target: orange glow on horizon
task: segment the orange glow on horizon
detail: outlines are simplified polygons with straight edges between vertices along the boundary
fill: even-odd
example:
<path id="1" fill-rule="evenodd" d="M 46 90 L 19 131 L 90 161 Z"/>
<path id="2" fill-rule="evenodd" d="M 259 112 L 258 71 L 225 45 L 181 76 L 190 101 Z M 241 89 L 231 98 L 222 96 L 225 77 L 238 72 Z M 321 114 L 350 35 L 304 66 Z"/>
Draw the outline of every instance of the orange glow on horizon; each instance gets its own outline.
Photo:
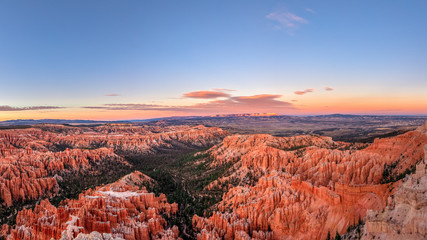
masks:
<path id="1" fill-rule="evenodd" d="M 188 104 L 187 99 L 170 101 L 169 106 L 163 105 L 154 105 L 152 110 L 150 104 L 126 104 L 120 105 L 116 108 L 107 105 L 103 105 L 99 108 L 88 108 L 78 107 L 43 110 L 0 111 L 0 121 L 19 119 L 67 119 L 74 120 L 78 119 L 85 120 L 126 120 L 145 119 L 176 116 L 202 116 L 220 114 L 245 113 L 257 113 L 272 112 L 282 115 L 307 115 L 330 114 L 340 113 L 343 114 L 404 115 L 427 115 L 427 97 L 411 96 L 413 97 L 393 96 L 366 97 L 338 94 L 330 94 L 326 93 L 320 94 L 313 93 L 302 96 L 297 96 L 285 97 L 281 95 L 265 94 L 261 94 L 250 96 L 238 96 L 220 99 L 201 99 Z M 126 107 L 133 107 L 133 105 L 138 106 L 134 109 L 126 109 Z M 289 98 L 298 100 L 294 101 L 288 100 Z M 187 105 L 183 105 L 183 101 L 187 102 Z M 137 108 L 140 105 L 142 109 Z"/>
<path id="2" fill-rule="evenodd" d="M 40 111 L 23 111 L 18 113 L 8 114 L 1 113 L 0 121 L 20 119 L 49 119 L 90 120 L 96 120 L 105 121 L 146 119 L 176 116 L 204 116 L 218 114 L 230 114 L 230 112 L 200 112 L 196 113 L 182 112 L 150 111 L 122 110 L 112 110 L 92 111 L 84 109 L 85 110 L 61 110 L 38 112 Z M 375 105 L 373 104 L 364 106 L 348 103 L 339 105 L 322 107 L 323 108 L 305 107 L 294 110 L 286 110 L 282 112 L 275 112 L 280 115 L 306 115 L 329 114 L 334 114 L 338 113 L 345 114 L 353 114 L 394 115 L 427 115 L 424 106 L 410 106 L 412 107 L 394 105 L 382 106 Z M 257 110 L 252 112 L 248 111 L 242 111 L 236 110 L 235 113 L 249 113 L 272 112 L 267 109 L 264 111 Z"/>

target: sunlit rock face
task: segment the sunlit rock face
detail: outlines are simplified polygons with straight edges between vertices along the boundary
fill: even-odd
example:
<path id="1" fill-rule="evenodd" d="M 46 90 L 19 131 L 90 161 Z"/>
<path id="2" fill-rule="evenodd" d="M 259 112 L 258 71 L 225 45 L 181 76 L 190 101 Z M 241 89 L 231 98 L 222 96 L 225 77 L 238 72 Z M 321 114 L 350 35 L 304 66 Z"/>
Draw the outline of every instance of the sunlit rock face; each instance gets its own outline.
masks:
<path id="1" fill-rule="evenodd" d="M 424 155 L 423 147 L 427 142 L 427 125 L 423 125 L 416 130 L 394 137 L 375 140 L 372 144 L 353 144 L 333 141 L 330 137 L 312 136 L 276 137 L 267 134 L 245 135 L 231 135 L 218 128 L 179 126 L 135 126 L 122 124 L 85 128 L 76 128 L 45 124 L 42 128 L 0 131 L 0 202 L 4 207 L 28 200 L 46 199 L 58 193 L 61 174 L 76 171 L 86 171 L 109 162 L 128 165 L 121 153 L 141 155 L 160 153 L 168 149 L 216 145 L 205 152 L 212 158 L 211 167 L 229 166 L 227 174 L 206 186 L 206 190 L 225 190 L 221 201 L 214 207 L 216 211 L 203 217 L 195 215 L 192 222 L 198 239 L 325 239 L 329 231 L 333 237 L 335 232 L 344 233 L 348 227 L 363 219 L 367 220 L 365 237 L 391 239 L 403 236 L 425 238 L 425 171 L 421 163 Z M 47 200 L 43 200 L 32 210 L 23 210 L 18 213 L 16 226 L 2 225 L 0 235 L 7 235 L 8 239 L 175 239 L 179 236 L 178 228 L 167 223 L 167 219 L 178 211 L 177 204 L 167 202 L 165 195 L 156 196 L 145 189 L 144 184 L 153 180 L 138 172 L 134 172 L 111 184 L 85 191 L 75 200 L 65 200 L 57 208 Z M 415 172 L 411 178 L 404 175 Z"/>
<path id="2" fill-rule="evenodd" d="M 154 193 L 149 193 L 144 186 L 144 183 L 154 184 L 150 178 L 139 172 L 134 172 L 113 183 L 94 189 L 90 189 L 79 195 L 78 200 L 67 200 L 62 202 L 58 208 L 54 207 L 48 200 L 44 200 L 37 204 L 34 210 L 23 210 L 18 213 L 16 225 L 6 238 L 10 240 L 17 239 L 24 240 L 61 239 L 65 240 L 74 239 L 178 239 L 179 229 L 175 226 L 168 228 L 163 215 L 168 216 L 174 215 L 177 211 L 179 206 L 175 203 L 169 204 L 164 194 L 156 197 Z"/>
<path id="3" fill-rule="evenodd" d="M 221 128 L 198 126 L 168 126 L 164 127 L 156 126 L 134 126 L 122 125 L 105 125 L 85 131 L 81 129 L 75 130 L 77 132 L 67 132 L 67 134 L 57 134 L 51 141 L 67 146 L 71 146 L 75 148 L 82 148 L 105 147 L 112 148 L 118 151 L 129 153 L 140 154 L 156 153 L 165 149 L 173 148 L 176 145 L 184 144 L 190 146 L 203 147 L 210 146 L 217 143 L 229 133 L 220 129 Z M 72 130 L 67 130 L 61 130 L 63 132 Z"/>
<path id="4" fill-rule="evenodd" d="M 207 151 L 214 159 L 212 166 L 233 163 L 231 174 L 215 181 L 206 187 L 210 189 L 223 188 L 228 189 L 212 215 L 205 217 L 193 216 L 193 226 L 198 232 L 197 239 L 325 239 L 330 231 L 334 237 L 336 231 L 342 234 L 346 232 L 347 227 L 358 222 L 359 218 L 364 219 L 369 208 L 380 212 L 386 206 L 388 198 L 402 182 L 389 177 L 396 176 L 415 166 L 424 155 L 422 146 L 427 143 L 427 135 L 418 130 L 394 137 L 376 140 L 369 145 L 334 142 L 328 137 L 302 136 L 287 138 L 274 137 L 269 135 L 235 135 L 227 137 L 219 144 Z"/>
<path id="5" fill-rule="evenodd" d="M 18 149 L 15 154 L 0 158 L 0 198 L 5 206 L 11 206 L 15 202 L 23 202 L 26 200 L 36 200 L 42 197 L 50 197 L 58 193 L 59 189 L 58 184 L 58 176 L 53 176 L 57 173 L 67 171 L 77 171 L 90 168 L 92 163 L 106 161 L 110 161 L 125 164 L 122 158 L 115 154 L 113 149 L 101 148 L 100 149 L 90 150 L 73 149 L 60 152 L 44 152 Z"/>
<path id="6" fill-rule="evenodd" d="M 427 177 L 426 173 L 427 161 L 427 145 L 424 146 L 425 157 L 416 167 L 416 172 L 405 179 L 402 185 L 398 187 L 394 195 L 389 197 L 387 206 L 384 211 L 375 211 L 369 210 L 366 222 L 366 232 L 365 239 L 420 239 L 427 239 Z"/>
<path id="7" fill-rule="evenodd" d="M 202 126 L 171 126 L 167 127 L 153 126 L 138 126 L 118 124 L 111 124 L 92 128 L 68 127 L 60 125 L 42 125 L 36 128 L 0 131 L 0 204 L 9 207 L 16 202 L 20 203 L 30 200 L 36 200 L 46 197 L 51 197 L 57 194 L 59 190 L 58 180 L 61 174 L 88 170 L 94 166 L 101 166 L 108 162 L 115 164 L 130 165 L 116 153 L 137 154 L 154 154 L 167 149 L 186 146 L 206 147 L 220 142 L 228 133 L 218 128 L 209 128 Z"/>

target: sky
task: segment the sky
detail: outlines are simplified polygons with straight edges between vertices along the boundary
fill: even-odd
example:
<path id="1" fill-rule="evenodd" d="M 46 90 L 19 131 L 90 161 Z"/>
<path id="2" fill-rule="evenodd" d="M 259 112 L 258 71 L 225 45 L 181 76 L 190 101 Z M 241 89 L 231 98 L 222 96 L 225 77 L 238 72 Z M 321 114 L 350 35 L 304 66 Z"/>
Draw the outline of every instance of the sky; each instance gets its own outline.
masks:
<path id="1" fill-rule="evenodd" d="M 302 1 L 244 0 L 222 1 L 218 0 L 194 1 L 161 0 L 157 1 L 63 0 L 43 1 L 6 0 L 0 2 L 0 120 L 23 119 L 83 119 L 106 120 L 144 119 L 156 117 L 271 112 L 290 115 L 341 114 L 427 115 L 427 6 L 426 0 L 400 1 Z"/>

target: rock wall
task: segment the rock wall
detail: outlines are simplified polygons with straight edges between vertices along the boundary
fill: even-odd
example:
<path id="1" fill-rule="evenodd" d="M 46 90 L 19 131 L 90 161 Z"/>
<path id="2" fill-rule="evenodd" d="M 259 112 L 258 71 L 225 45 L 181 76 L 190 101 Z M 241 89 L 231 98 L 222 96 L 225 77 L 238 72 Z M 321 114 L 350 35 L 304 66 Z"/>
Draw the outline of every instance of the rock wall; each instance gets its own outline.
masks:
<path id="1" fill-rule="evenodd" d="M 228 133 L 218 128 L 209 128 L 202 126 L 171 126 L 167 127 L 151 126 L 136 126 L 125 124 L 111 124 L 90 128 L 67 127 L 60 125 L 42 125 L 37 128 L 0 131 L 0 204 L 11 206 L 14 202 L 23 202 L 27 200 L 35 200 L 45 197 L 51 197 L 59 192 L 57 179 L 54 175 L 66 171 L 78 171 L 91 168 L 91 163 L 111 161 L 122 164 L 127 164 L 122 157 L 118 156 L 115 152 L 125 152 L 129 154 L 152 154 L 169 148 L 191 146 L 204 147 L 220 142 Z"/>
<path id="2" fill-rule="evenodd" d="M 57 239 L 107 239 L 124 239 L 128 240 L 141 239 L 178 239 L 179 229 L 175 226 L 168 228 L 166 221 L 161 215 L 174 215 L 177 211 L 179 206 L 175 203 L 169 204 L 164 194 L 156 197 L 154 193 L 149 193 L 143 185 L 146 181 L 153 182 L 150 178 L 139 172 L 134 172 L 114 183 L 94 189 L 90 189 L 79 195 L 78 200 L 66 200 L 57 208 L 50 204 L 49 200 L 44 200 L 37 204 L 34 210 L 24 209 L 18 213 L 16 226 L 12 229 L 7 237 L 8 240 L 28 240 Z"/>
<path id="3" fill-rule="evenodd" d="M 219 128 L 210 128 L 202 126 L 188 127 L 190 126 L 171 126 L 163 128 L 157 127 L 142 127 L 132 126 L 119 128 L 115 126 L 102 126 L 86 132 L 76 134 L 56 135 L 51 141 L 79 148 L 90 148 L 100 146 L 111 148 L 129 153 L 140 154 L 156 153 L 160 150 L 173 148 L 176 144 L 180 145 L 184 144 L 189 146 L 204 147 L 213 145 L 221 141 L 221 139 L 229 134 Z"/>
<path id="4" fill-rule="evenodd" d="M 229 183 L 231 179 L 238 182 L 237 186 L 229 185 L 229 190 L 224 194 L 221 202 L 216 206 L 217 210 L 209 217 L 193 216 L 193 226 L 198 232 L 197 239 L 325 239 L 329 231 L 333 234 L 336 230 L 341 234 L 346 232 L 347 227 L 358 222 L 359 218 L 363 219 L 369 209 L 380 211 L 386 206 L 387 199 L 401 183 L 399 182 L 382 184 L 385 165 L 393 164 L 392 174 L 399 175 L 417 163 L 424 154 L 422 146 L 427 143 L 427 136 L 419 131 L 413 131 L 393 138 L 378 139 L 368 146 L 333 142 L 330 138 L 314 136 L 303 136 L 288 138 L 282 138 L 265 135 L 235 135 L 225 138 L 223 142 L 207 151 L 214 159 L 213 166 L 230 162 L 235 164 L 230 175 L 212 182 L 207 188 L 213 188 Z"/>
<path id="5" fill-rule="evenodd" d="M 425 152 L 425 157 L 423 161 L 417 165 L 417 172 L 406 178 L 401 186 L 398 187 L 394 195 L 388 198 L 388 205 L 386 209 L 382 211 L 377 211 L 369 210 L 366 222 L 367 235 L 365 239 L 423 239 L 427 239 L 427 177 L 426 173 L 427 161 L 427 144 L 424 148 Z"/>
<path id="6" fill-rule="evenodd" d="M 36 200 L 42 197 L 50 197 L 58 193 L 59 189 L 57 179 L 54 175 L 59 172 L 69 170 L 77 171 L 91 167 L 90 162 L 107 161 L 123 162 L 123 159 L 115 154 L 113 149 L 101 148 L 100 149 L 90 150 L 73 149 L 60 152 L 44 152 L 18 149 L 16 154 L 10 155 L 6 157 L 0 158 L 0 198 L 5 206 L 11 206 L 14 201 L 23 202 L 26 200 Z"/>

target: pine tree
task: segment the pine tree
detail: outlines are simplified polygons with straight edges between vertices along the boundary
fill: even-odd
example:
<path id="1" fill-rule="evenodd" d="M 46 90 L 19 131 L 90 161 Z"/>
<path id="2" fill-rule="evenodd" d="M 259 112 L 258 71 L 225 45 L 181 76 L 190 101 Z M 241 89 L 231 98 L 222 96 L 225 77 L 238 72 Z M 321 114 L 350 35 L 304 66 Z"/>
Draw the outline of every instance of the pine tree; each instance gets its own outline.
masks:
<path id="1" fill-rule="evenodd" d="M 331 240 L 331 235 L 329 230 L 327 236 L 326 240 Z"/>
<path id="2" fill-rule="evenodd" d="M 337 232 L 336 231 L 335 240 L 341 240 L 342 239 L 339 233 Z"/>

